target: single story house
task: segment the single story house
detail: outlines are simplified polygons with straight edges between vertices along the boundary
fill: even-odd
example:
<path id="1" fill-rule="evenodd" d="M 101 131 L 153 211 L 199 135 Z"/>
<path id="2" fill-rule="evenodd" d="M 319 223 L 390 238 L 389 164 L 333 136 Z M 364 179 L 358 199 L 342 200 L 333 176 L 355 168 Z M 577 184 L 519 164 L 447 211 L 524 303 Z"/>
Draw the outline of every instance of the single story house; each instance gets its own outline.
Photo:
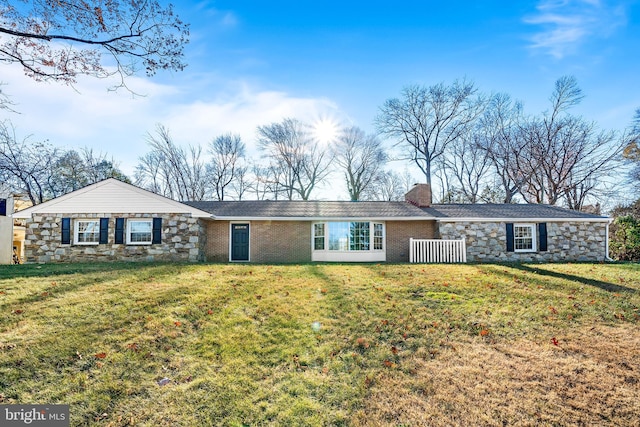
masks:
<path id="1" fill-rule="evenodd" d="M 432 204 L 429 185 L 419 184 L 406 194 L 405 201 L 378 202 L 322 201 L 205 201 L 178 202 L 111 178 L 41 204 L 18 211 L 13 215 L 26 221 L 25 245 L 25 262 L 63 262 L 105 260 L 153 260 L 278 263 L 318 262 L 408 262 L 412 241 L 428 239 L 464 240 L 466 259 L 471 261 L 601 261 L 608 258 L 608 218 L 545 205 L 483 204 Z"/>

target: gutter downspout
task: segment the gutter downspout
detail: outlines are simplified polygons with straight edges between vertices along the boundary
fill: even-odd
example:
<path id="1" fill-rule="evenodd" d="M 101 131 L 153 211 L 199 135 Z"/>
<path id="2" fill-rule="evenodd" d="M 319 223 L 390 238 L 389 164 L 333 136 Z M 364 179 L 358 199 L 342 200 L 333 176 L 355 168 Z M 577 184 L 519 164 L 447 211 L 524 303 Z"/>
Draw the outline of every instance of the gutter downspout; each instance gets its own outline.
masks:
<path id="1" fill-rule="evenodd" d="M 607 224 L 606 228 L 605 251 L 605 260 L 611 262 L 616 261 L 609 257 L 609 228 L 610 226 L 613 221 L 612 217 Z"/>

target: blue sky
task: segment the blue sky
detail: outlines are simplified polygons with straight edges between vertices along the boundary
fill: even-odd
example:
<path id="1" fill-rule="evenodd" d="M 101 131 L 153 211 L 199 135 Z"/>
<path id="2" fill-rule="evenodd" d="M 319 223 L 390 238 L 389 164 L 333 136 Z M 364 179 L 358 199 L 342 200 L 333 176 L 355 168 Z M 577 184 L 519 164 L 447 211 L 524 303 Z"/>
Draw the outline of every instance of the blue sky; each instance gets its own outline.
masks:
<path id="1" fill-rule="evenodd" d="M 344 125 L 357 125 L 369 132 L 374 131 L 373 120 L 384 100 L 397 96 L 404 85 L 416 83 L 429 85 L 467 77 L 485 92 L 505 92 L 523 101 L 528 114 L 545 110 L 555 79 L 568 74 L 575 76 L 586 97 L 576 111 L 606 129 L 621 129 L 629 124 L 640 101 L 640 2 L 595 0 L 485 1 L 395 1 L 378 2 L 224 1 L 177 2 L 176 12 L 191 25 L 191 42 L 186 51 L 188 67 L 184 72 L 159 74 L 150 80 L 142 76 L 128 80 L 131 89 L 146 96 L 133 98 L 127 91 L 107 92 L 108 82 L 84 79 L 73 88 L 52 84 L 39 84 L 22 77 L 20 69 L 4 66 L 0 79 L 8 84 L 4 89 L 11 94 L 21 114 L 9 116 L 20 134 L 70 148 L 87 146 L 111 154 L 131 174 L 138 157 L 146 152 L 145 136 L 159 122 L 170 129 L 177 143 L 205 145 L 222 132 L 240 133 L 249 147 L 254 146 L 256 126 L 293 116 L 309 122 L 327 117 Z"/>

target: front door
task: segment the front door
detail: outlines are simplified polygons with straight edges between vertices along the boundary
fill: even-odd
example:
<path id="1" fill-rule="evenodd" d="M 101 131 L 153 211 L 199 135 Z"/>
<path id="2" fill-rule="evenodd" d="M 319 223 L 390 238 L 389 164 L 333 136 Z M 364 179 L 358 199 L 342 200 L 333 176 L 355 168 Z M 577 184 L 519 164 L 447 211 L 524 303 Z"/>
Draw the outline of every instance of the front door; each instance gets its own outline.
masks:
<path id="1" fill-rule="evenodd" d="M 231 261 L 249 261 L 249 224 L 231 224 Z"/>

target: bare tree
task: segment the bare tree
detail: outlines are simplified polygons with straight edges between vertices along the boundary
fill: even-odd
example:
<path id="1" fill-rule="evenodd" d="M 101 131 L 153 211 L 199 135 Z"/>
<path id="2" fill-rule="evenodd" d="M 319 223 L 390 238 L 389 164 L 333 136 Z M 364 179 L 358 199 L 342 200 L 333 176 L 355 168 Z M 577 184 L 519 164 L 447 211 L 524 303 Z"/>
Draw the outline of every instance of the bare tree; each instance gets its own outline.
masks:
<path id="1" fill-rule="evenodd" d="M 206 180 L 205 165 L 202 159 L 202 150 L 200 146 L 189 146 L 188 151 L 175 144 L 167 128 L 159 124 L 156 129 L 156 135 L 148 134 L 147 141 L 152 151 L 141 158 L 136 168 L 135 175 L 136 184 L 166 197 L 181 201 L 192 200 L 203 200 L 206 193 Z"/>
<path id="2" fill-rule="evenodd" d="M 475 125 L 467 134 L 463 135 L 449 147 L 448 154 L 446 158 L 445 168 L 457 183 L 456 187 L 463 201 L 469 203 L 477 203 L 480 198 L 480 194 L 482 190 L 482 184 L 488 173 L 491 166 L 491 161 L 486 150 L 483 149 L 481 143 L 481 128 Z"/>
<path id="3" fill-rule="evenodd" d="M 521 188 L 529 179 L 532 172 L 531 163 L 532 159 L 527 159 L 525 149 L 528 142 L 524 135 L 522 126 L 524 119 L 521 102 L 514 102 L 507 94 L 496 94 L 491 97 L 486 109 L 479 122 L 477 133 L 479 137 L 476 141 L 480 148 L 484 150 L 493 167 L 494 175 L 500 184 L 501 189 L 500 193 L 504 196 L 501 202 L 512 203 L 515 196 L 519 193 Z M 495 200 L 496 192 L 484 190 L 490 200 Z"/>
<path id="4" fill-rule="evenodd" d="M 252 163 L 251 170 L 253 177 L 253 184 L 250 186 L 257 200 L 264 200 L 269 199 L 272 195 L 276 201 L 282 192 L 279 186 L 281 173 L 272 164 L 265 166 L 256 163 Z"/>
<path id="5" fill-rule="evenodd" d="M 113 161 L 108 160 L 105 154 L 95 155 L 92 150 L 85 148 L 79 153 L 74 150 L 64 150 L 56 148 L 45 142 L 31 141 L 28 137 L 20 141 L 16 136 L 15 130 L 9 121 L 0 122 L 0 181 L 16 192 L 24 193 L 34 205 L 78 189 L 101 180 L 111 177 L 128 180 Z"/>
<path id="6" fill-rule="evenodd" d="M 0 110 L 10 111 L 11 112 L 15 112 L 12 107 L 14 103 L 7 94 L 2 88 L 5 84 L 0 82 Z"/>
<path id="7" fill-rule="evenodd" d="M 236 200 L 243 200 L 244 196 L 251 190 L 254 184 L 251 180 L 251 176 L 249 172 L 249 167 L 247 164 L 243 164 L 240 166 L 236 167 L 235 175 L 235 179 L 230 183 L 230 188 L 233 194 L 233 198 Z"/>
<path id="8" fill-rule="evenodd" d="M 56 81 L 73 84 L 80 74 L 102 78 L 114 75 L 120 75 L 120 86 L 125 86 L 124 78 L 133 75 L 140 66 L 150 76 L 161 70 L 181 70 L 186 66 L 183 60 L 183 49 L 188 40 L 188 26 L 175 14 L 171 5 L 163 6 L 156 0 L 132 1 L 88 1 L 84 0 L 19 2 L 10 0 L 0 0 L 0 31 L 2 38 L 0 45 L 0 61 L 9 64 L 19 64 L 28 76 L 38 81 Z M 107 55 L 113 61 L 107 66 L 101 55 Z"/>
<path id="9" fill-rule="evenodd" d="M 11 123 L 3 120 L 0 124 L 0 177 L 10 188 L 25 194 L 34 205 L 43 202 L 56 195 L 51 193 L 48 183 L 51 178 L 51 165 L 56 163 L 59 151 L 45 142 L 32 142 L 26 137 L 20 142 L 16 136 L 15 130 Z"/>
<path id="10" fill-rule="evenodd" d="M 472 82 L 455 80 L 450 87 L 442 83 L 428 87 L 415 85 L 408 86 L 403 89 L 400 98 L 393 98 L 386 101 L 376 119 L 376 123 L 379 133 L 397 139 L 397 144 L 404 147 L 405 158 L 413 161 L 423 173 L 427 183 L 431 184 L 433 164 L 442 159 L 448 146 L 466 133 L 468 129 L 481 114 L 484 102 L 480 97 L 476 97 L 477 90 Z"/>
<path id="11" fill-rule="evenodd" d="M 112 159 L 108 159 L 107 155 L 102 153 L 97 154 L 91 149 L 86 147 L 78 152 L 74 150 L 61 151 L 59 155 L 51 165 L 50 176 L 47 181 L 50 194 L 54 197 L 73 191 L 105 179 L 113 177 L 125 181 L 129 180 L 119 169 Z"/>
<path id="12" fill-rule="evenodd" d="M 359 201 L 363 193 L 374 181 L 382 172 L 383 167 L 389 158 L 384 151 L 381 143 L 379 139 L 372 135 L 366 135 L 362 130 L 357 127 L 351 127 L 341 133 L 334 147 L 334 158 L 337 165 L 342 169 L 351 201 Z"/>
<path id="13" fill-rule="evenodd" d="M 599 182 L 617 167 L 617 162 L 625 146 L 625 140 L 612 131 L 600 131 L 594 122 L 587 122 L 581 117 L 571 115 L 566 111 L 580 102 L 583 96 L 574 77 L 562 77 L 556 81 L 555 88 L 550 99 L 552 108 L 541 116 L 530 119 L 526 125 L 526 157 L 532 160 L 529 166 L 530 179 L 521 189 L 522 195 L 528 202 L 556 204 L 563 202 L 570 208 L 579 210 L 590 195 L 594 195 Z"/>
<path id="14" fill-rule="evenodd" d="M 129 177 L 124 174 L 119 167 L 119 163 L 115 161 L 113 157 L 109 158 L 107 154 L 101 152 L 95 153 L 92 148 L 84 147 L 80 152 L 81 161 L 84 163 L 86 172 L 87 182 L 90 183 L 94 183 L 109 178 L 115 178 L 125 182 L 130 182 Z"/>
<path id="15" fill-rule="evenodd" d="M 387 170 L 377 174 L 375 178 L 370 185 L 365 188 L 362 194 L 362 200 L 375 201 L 403 201 L 406 190 L 402 176 L 395 172 Z"/>
<path id="16" fill-rule="evenodd" d="M 277 187 L 282 188 L 288 200 L 293 200 L 296 196 L 303 200 L 308 200 L 314 188 L 326 178 L 329 173 L 330 154 L 311 139 L 305 125 L 296 119 L 285 119 L 280 123 L 273 123 L 269 125 L 258 127 L 258 143 L 260 148 L 266 152 L 271 162 L 271 168 L 274 173 L 273 178 L 277 180 Z"/>
<path id="17" fill-rule="evenodd" d="M 245 145 L 242 141 L 239 135 L 226 134 L 217 137 L 209 144 L 209 152 L 212 156 L 210 161 L 207 165 L 207 174 L 211 183 L 212 188 L 215 200 L 224 200 L 226 189 L 238 178 L 238 174 L 243 167 L 241 161 L 245 154 Z"/>

